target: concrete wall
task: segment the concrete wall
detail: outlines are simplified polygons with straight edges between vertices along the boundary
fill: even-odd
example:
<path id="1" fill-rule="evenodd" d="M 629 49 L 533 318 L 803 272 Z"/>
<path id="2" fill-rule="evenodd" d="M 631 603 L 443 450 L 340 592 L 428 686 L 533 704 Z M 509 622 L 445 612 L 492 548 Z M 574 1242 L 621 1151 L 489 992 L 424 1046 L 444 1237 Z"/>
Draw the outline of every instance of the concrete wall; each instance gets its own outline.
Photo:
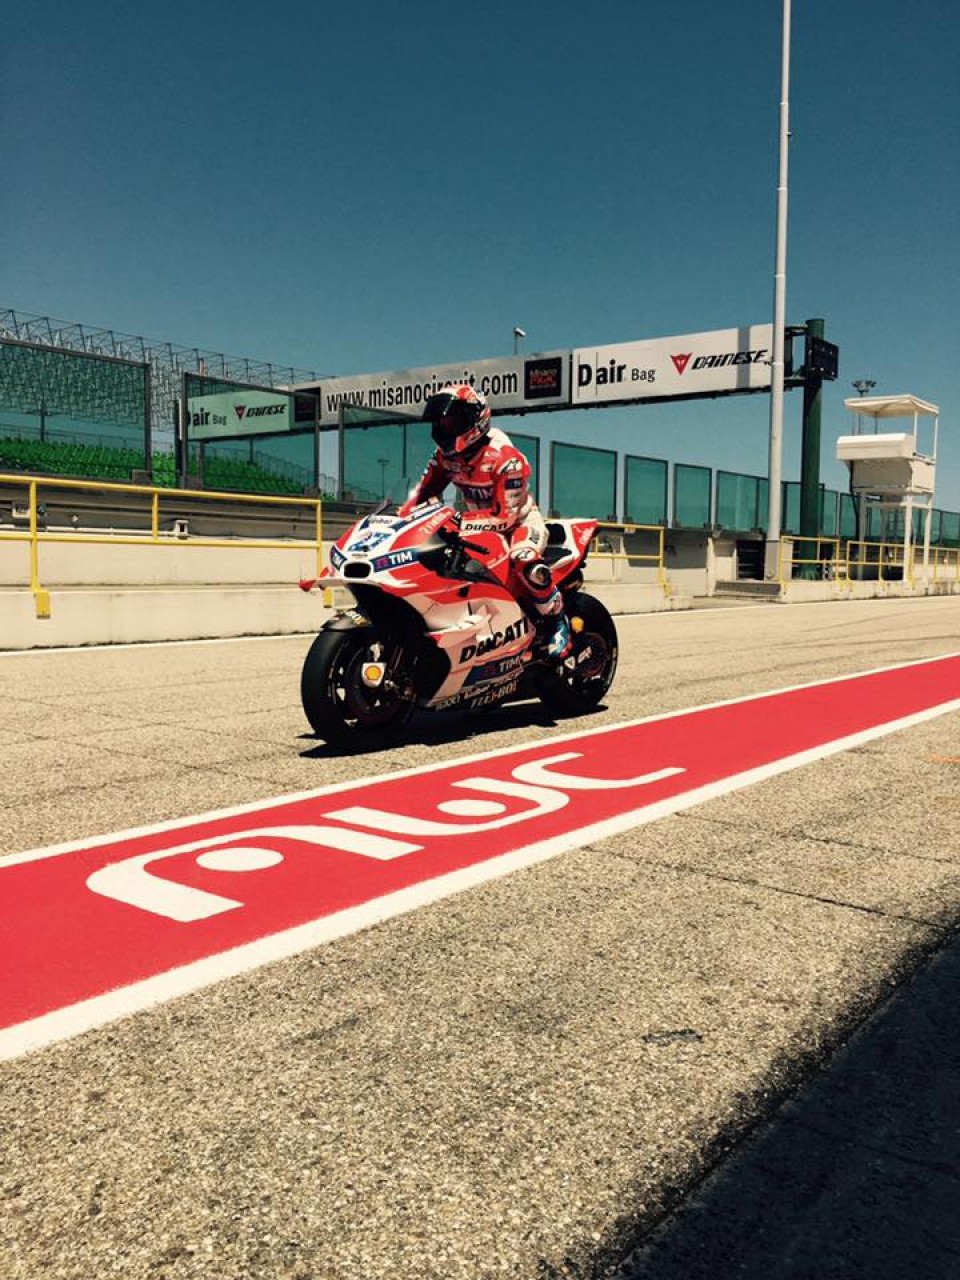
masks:
<path id="1" fill-rule="evenodd" d="M 39 546 L 39 580 L 45 588 L 88 586 L 183 586 L 265 584 L 295 584 L 302 578 L 318 575 L 316 547 L 306 542 L 291 542 L 289 548 L 260 547 L 246 541 L 229 548 L 203 546 L 189 540 L 152 545 L 147 539 L 143 545 L 110 545 L 102 543 L 75 543 L 42 542 Z M 30 583 L 28 543 L 4 540 L 0 541 L 0 587 L 17 587 Z"/>
<path id="2" fill-rule="evenodd" d="M 304 594 L 297 585 L 302 578 L 315 578 L 318 571 L 316 548 L 305 542 L 292 543 L 289 548 L 261 548 L 244 542 L 232 547 L 208 547 L 189 542 L 132 546 L 95 543 L 41 543 L 38 578 L 45 594 L 38 600 L 30 589 L 29 547 L 26 542 L 0 540 L 0 649 L 11 649 L 310 632 L 318 630 L 329 613 L 321 593 Z M 654 568 L 633 566 L 619 560 L 600 560 L 588 565 L 588 586 L 615 614 L 689 607 L 690 597 L 681 592 L 665 593 Z M 335 604 L 349 604 L 349 593 L 337 591 Z"/>

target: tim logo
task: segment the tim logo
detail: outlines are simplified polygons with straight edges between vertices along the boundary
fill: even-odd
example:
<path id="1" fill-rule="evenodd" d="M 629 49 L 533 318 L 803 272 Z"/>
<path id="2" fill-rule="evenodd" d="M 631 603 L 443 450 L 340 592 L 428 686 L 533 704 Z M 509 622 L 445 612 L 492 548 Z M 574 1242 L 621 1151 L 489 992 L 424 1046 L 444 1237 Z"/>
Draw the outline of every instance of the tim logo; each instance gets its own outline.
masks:
<path id="1" fill-rule="evenodd" d="M 684 354 L 677 354 L 670 357 L 679 376 L 683 374 L 691 358 L 692 353 L 686 353 Z"/>
<path id="2" fill-rule="evenodd" d="M 562 394 L 562 357 L 551 357 L 524 361 L 524 399 L 531 400 L 550 398 L 559 398 Z"/>

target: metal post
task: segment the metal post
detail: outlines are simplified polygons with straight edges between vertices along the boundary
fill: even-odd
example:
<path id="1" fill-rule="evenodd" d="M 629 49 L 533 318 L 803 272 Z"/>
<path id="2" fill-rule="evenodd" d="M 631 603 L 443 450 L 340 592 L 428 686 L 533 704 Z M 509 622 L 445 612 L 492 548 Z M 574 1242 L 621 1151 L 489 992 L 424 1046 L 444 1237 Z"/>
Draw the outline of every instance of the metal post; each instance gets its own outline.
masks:
<path id="1" fill-rule="evenodd" d="M 822 377 L 804 370 L 799 533 L 802 538 L 818 539 L 820 532 L 820 476 Z M 824 337 L 824 320 L 812 319 L 806 322 L 807 339 Z M 805 578 L 816 577 L 816 565 L 804 565 L 800 576 Z M 811 559 L 809 553 L 805 551 L 804 558 Z"/>
<path id="2" fill-rule="evenodd" d="M 318 495 L 322 492 L 321 479 L 321 456 L 319 420 L 320 410 L 320 401 L 317 397 L 314 401 L 313 436 L 313 482 L 315 491 Z"/>
<path id="3" fill-rule="evenodd" d="M 784 354 L 786 299 L 786 259 L 787 237 L 789 118 L 789 89 L 791 0 L 783 0 L 781 95 L 779 119 L 779 177 L 778 181 L 775 280 L 771 375 L 771 396 L 768 469 L 769 487 L 765 575 L 769 579 L 777 578 L 779 571 L 781 524 L 781 494 L 784 392 Z"/>
<path id="4" fill-rule="evenodd" d="M 153 477 L 153 448 L 152 425 L 152 380 L 150 363 L 146 362 L 143 366 L 144 390 L 144 468 L 152 483 Z"/>
<path id="5" fill-rule="evenodd" d="M 344 466 L 345 448 L 344 432 L 345 426 L 344 419 L 345 407 L 341 404 L 338 413 L 338 499 L 344 502 L 345 494 Z"/>
<path id="6" fill-rule="evenodd" d="M 179 487 L 183 489 L 187 488 L 188 467 L 189 431 L 188 423 L 189 417 L 189 404 L 187 390 L 188 373 L 184 372 L 181 378 L 181 397 L 178 415 L 179 461 L 179 472 L 178 481 Z"/>

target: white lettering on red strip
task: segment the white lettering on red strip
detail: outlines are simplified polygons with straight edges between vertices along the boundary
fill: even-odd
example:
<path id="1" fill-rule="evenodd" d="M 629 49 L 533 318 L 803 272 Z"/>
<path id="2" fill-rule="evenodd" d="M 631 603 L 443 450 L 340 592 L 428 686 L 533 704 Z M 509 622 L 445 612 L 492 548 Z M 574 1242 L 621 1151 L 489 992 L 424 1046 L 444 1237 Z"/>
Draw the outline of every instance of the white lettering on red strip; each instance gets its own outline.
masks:
<path id="1" fill-rule="evenodd" d="M 0 1058 L 10 1057 L 266 962 L 279 959 L 430 901 L 911 725 L 960 708 L 960 653 L 944 657 L 508 748 L 478 757 L 416 769 L 64 847 L 0 858 Z"/>

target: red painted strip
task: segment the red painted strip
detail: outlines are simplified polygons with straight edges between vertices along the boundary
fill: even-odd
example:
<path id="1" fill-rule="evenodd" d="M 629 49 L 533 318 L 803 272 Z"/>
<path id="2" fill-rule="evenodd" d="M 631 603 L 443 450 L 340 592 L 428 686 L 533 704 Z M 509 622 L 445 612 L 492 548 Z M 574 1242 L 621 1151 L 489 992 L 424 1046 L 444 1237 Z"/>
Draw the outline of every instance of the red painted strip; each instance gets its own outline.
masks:
<path id="1" fill-rule="evenodd" d="M 43 1014 L 508 852 L 642 810 L 649 805 L 960 699 L 960 655 L 932 661 L 589 733 L 523 745 L 515 750 L 290 800 L 278 800 L 239 814 L 197 819 L 168 830 L 111 836 L 82 849 L 0 865 L 0 1028 L 11 1027 Z M 386 837 L 399 843 L 389 861 L 330 846 Z M 194 919 L 171 919 L 165 894 L 177 897 L 176 909 L 194 911 L 228 899 L 243 905 Z M 212 858 L 271 860 L 256 870 L 222 870 L 199 864 Z M 345 812 L 359 806 L 380 811 L 366 821 Z M 276 827 L 301 828 L 281 834 L 252 834 Z M 647 782 L 642 777 L 668 769 L 679 771 Z M 412 821 L 444 826 L 411 830 Z M 99 893 L 86 884 L 97 871 Z M 185 845 L 195 846 L 168 856 L 159 856 Z"/>

